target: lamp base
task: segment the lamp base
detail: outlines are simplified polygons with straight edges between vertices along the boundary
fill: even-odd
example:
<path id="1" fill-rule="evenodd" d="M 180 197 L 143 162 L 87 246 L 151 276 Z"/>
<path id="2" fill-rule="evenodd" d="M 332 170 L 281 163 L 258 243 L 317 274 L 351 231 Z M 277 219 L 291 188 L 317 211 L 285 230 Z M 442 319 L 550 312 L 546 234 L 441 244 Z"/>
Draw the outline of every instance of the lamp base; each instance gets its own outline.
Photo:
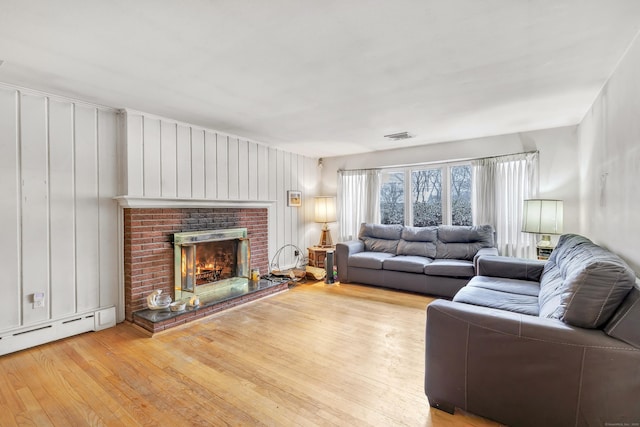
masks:
<path id="1" fill-rule="evenodd" d="M 333 247 L 333 244 L 331 234 L 329 229 L 326 223 L 325 223 L 321 231 L 320 241 L 319 242 L 317 246 L 318 247 L 324 248 Z"/>
<path id="2" fill-rule="evenodd" d="M 539 248 L 552 248 L 551 237 L 550 235 L 542 235 L 540 241 L 538 241 L 537 246 Z"/>

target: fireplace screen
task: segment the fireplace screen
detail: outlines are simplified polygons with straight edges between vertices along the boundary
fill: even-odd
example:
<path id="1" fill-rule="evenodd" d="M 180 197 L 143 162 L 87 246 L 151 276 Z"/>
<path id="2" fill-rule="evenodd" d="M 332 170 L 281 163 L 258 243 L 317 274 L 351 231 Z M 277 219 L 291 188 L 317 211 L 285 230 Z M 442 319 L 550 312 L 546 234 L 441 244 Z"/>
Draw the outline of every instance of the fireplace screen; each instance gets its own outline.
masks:
<path id="1" fill-rule="evenodd" d="M 249 281 L 250 261 L 249 241 L 246 228 L 238 229 L 210 230 L 204 231 L 180 233 L 174 234 L 175 274 L 175 300 L 187 299 L 193 296 L 203 296 L 230 287 L 247 286 Z"/>

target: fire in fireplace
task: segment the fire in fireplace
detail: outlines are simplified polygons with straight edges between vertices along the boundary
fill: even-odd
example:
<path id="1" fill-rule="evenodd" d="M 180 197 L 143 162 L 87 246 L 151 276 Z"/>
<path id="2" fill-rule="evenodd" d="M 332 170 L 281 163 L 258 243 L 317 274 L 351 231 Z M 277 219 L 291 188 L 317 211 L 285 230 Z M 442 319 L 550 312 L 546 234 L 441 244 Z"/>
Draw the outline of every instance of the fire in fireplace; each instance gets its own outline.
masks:
<path id="1" fill-rule="evenodd" d="M 185 300 L 195 296 L 205 299 L 211 294 L 226 292 L 231 288 L 237 289 L 243 287 L 248 287 L 250 270 L 250 247 L 246 228 L 212 230 L 178 233 L 174 234 L 175 278 L 175 300 Z"/>

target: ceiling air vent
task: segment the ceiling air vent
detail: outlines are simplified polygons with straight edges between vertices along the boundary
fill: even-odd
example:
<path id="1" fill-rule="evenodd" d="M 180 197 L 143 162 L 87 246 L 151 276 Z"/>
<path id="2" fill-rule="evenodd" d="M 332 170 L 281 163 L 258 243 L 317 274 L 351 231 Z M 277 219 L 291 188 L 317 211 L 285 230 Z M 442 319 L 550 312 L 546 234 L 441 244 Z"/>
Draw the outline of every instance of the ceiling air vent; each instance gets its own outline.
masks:
<path id="1" fill-rule="evenodd" d="M 384 137 L 394 141 L 398 141 L 411 138 L 414 136 L 412 135 L 405 131 L 406 132 L 401 132 L 392 134 L 384 135 Z"/>

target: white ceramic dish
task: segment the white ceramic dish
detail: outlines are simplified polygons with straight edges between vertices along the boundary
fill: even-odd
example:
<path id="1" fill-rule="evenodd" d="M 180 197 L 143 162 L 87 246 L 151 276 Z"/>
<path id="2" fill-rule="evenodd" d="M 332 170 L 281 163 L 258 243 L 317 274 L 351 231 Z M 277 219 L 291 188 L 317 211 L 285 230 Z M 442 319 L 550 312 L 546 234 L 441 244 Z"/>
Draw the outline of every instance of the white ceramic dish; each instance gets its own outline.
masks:
<path id="1" fill-rule="evenodd" d="M 184 310 L 186 306 L 186 302 L 180 301 L 178 301 L 171 303 L 170 306 L 169 305 L 171 311 L 180 311 Z"/>

